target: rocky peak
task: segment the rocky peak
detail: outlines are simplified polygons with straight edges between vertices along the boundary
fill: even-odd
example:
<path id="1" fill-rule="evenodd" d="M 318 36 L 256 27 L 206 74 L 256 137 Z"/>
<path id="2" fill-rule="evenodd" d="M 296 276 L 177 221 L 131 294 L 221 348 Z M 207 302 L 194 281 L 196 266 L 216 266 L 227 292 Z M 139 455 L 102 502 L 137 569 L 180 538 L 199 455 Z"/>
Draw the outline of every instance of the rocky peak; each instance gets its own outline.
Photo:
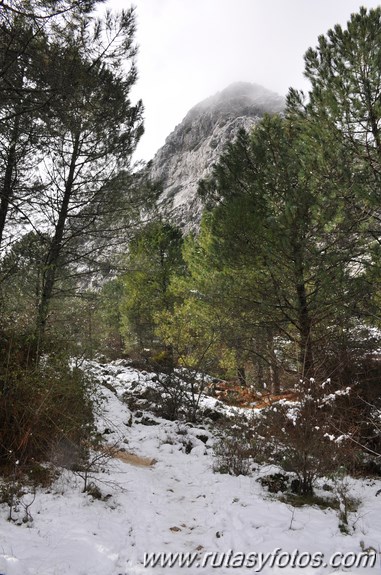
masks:
<path id="1" fill-rule="evenodd" d="M 258 85 L 242 82 L 232 84 L 225 89 L 199 103 L 190 110 L 182 121 L 167 138 L 165 144 L 156 154 L 151 164 L 151 177 L 162 182 L 163 192 L 159 201 L 161 209 L 166 211 L 172 218 L 186 230 L 196 228 L 201 216 L 201 205 L 197 196 L 198 181 L 209 174 L 212 166 L 218 159 L 227 143 L 233 140 L 240 128 L 250 129 L 266 113 L 278 113 L 284 109 L 284 98 Z"/>

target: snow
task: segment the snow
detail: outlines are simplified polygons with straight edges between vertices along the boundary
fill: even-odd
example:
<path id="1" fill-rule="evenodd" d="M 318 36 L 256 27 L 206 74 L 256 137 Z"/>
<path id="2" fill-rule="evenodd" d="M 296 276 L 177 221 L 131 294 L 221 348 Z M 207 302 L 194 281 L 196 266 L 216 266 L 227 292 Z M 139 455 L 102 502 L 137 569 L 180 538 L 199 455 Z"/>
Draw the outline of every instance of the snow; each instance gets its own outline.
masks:
<path id="1" fill-rule="evenodd" d="M 381 537 L 381 496 L 375 496 L 381 488 L 381 480 L 348 479 L 349 494 L 361 500 L 358 510 L 349 514 L 350 536 L 340 532 L 337 511 L 310 506 L 293 508 L 267 492 L 256 479 L 273 471 L 271 467 L 257 466 L 252 476 L 234 477 L 213 472 L 212 431 L 206 427 L 167 421 L 149 414 L 154 425 L 143 425 L 121 400 L 125 391 L 131 387 L 152 385 L 152 374 L 139 372 L 128 366 L 113 364 L 101 369 L 94 363 L 88 363 L 87 369 L 92 370 L 108 387 L 99 384 L 97 424 L 111 445 L 156 462 L 152 465 L 132 465 L 114 457 L 92 475 L 104 498 L 100 501 L 83 492 L 83 480 L 72 472 L 65 469 L 49 490 L 39 489 L 30 510 L 34 521 L 18 524 L 6 521 L 9 510 L 6 504 L 0 505 L 0 575 L 117 575 L 164 574 L 186 572 L 190 574 L 218 572 L 223 575 L 233 572 L 231 567 L 183 568 L 143 567 L 144 553 L 161 552 L 249 552 L 271 553 L 277 548 L 291 553 L 296 549 L 302 552 L 324 552 L 326 561 L 335 552 L 361 552 L 362 548 L 373 547 L 379 554 Z M 376 573 L 380 563 L 379 555 L 377 566 L 351 570 L 319 567 L 283 569 L 264 565 L 262 574 L 279 573 L 327 574 L 334 573 Z M 235 571 L 240 574 L 257 570 L 243 568 Z M 206 404 L 215 405 L 215 400 L 208 398 Z M 33 494 L 26 494 L 25 501 L 31 500 Z M 23 517 L 23 509 L 20 505 L 19 518 Z"/>

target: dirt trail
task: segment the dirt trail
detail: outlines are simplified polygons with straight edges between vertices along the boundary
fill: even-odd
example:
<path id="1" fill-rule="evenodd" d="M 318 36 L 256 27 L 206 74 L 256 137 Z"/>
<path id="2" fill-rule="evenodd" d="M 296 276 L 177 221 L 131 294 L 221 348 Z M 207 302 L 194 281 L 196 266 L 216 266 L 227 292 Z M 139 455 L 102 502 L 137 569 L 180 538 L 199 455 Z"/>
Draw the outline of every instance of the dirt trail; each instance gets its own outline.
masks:
<path id="1" fill-rule="evenodd" d="M 112 448 L 110 447 L 109 452 L 111 456 L 131 465 L 143 467 L 151 467 L 158 462 L 154 459 L 148 458 L 124 451 Z"/>

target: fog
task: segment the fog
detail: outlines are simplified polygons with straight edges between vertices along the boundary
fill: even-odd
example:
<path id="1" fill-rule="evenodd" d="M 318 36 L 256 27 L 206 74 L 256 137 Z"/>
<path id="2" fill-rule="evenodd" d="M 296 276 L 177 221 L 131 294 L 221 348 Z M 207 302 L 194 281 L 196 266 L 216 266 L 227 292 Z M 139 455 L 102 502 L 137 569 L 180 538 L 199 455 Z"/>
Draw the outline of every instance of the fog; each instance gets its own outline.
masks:
<path id="1" fill-rule="evenodd" d="M 136 39 L 139 46 L 137 61 L 139 79 L 132 95 L 134 99 L 142 98 L 145 108 L 145 133 L 138 147 L 136 158 L 150 160 L 173 129 L 183 118 L 189 109 L 200 101 L 236 81 L 246 81 L 260 84 L 284 96 L 290 86 L 308 91 L 308 84 L 303 75 L 304 66 L 303 55 L 310 46 L 316 46 L 318 36 L 325 33 L 337 23 L 345 25 L 351 13 L 358 11 L 361 5 L 371 8 L 378 5 L 378 1 L 327 0 L 134 0 L 137 18 L 137 32 Z M 115 9 L 127 8 L 130 4 L 122 0 L 110 0 L 105 6 Z"/>

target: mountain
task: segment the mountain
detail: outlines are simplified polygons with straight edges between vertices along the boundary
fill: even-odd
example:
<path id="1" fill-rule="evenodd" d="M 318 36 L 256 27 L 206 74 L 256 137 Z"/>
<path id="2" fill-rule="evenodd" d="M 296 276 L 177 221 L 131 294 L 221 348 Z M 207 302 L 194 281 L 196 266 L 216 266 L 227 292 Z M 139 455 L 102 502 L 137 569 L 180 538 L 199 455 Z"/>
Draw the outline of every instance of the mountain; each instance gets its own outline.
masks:
<path id="1" fill-rule="evenodd" d="M 151 163 L 150 172 L 152 179 L 162 182 L 163 190 L 159 202 L 160 208 L 171 216 L 173 220 L 186 230 L 196 228 L 201 216 L 201 205 L 197 195 L 198 181 L 209 174 L 213 165 L 218 159 L 227 143 L 233 140 L 240 128 L 249 129 L 262 118 L 265 113 L 280 113 L 284 108 L 284 98 L 256 84 L 241 82 L 232 84 L 222 91 L 199 103 L 189 111 L 183 120 L 167 138 L 165 144 L 156 154 Z"/>

